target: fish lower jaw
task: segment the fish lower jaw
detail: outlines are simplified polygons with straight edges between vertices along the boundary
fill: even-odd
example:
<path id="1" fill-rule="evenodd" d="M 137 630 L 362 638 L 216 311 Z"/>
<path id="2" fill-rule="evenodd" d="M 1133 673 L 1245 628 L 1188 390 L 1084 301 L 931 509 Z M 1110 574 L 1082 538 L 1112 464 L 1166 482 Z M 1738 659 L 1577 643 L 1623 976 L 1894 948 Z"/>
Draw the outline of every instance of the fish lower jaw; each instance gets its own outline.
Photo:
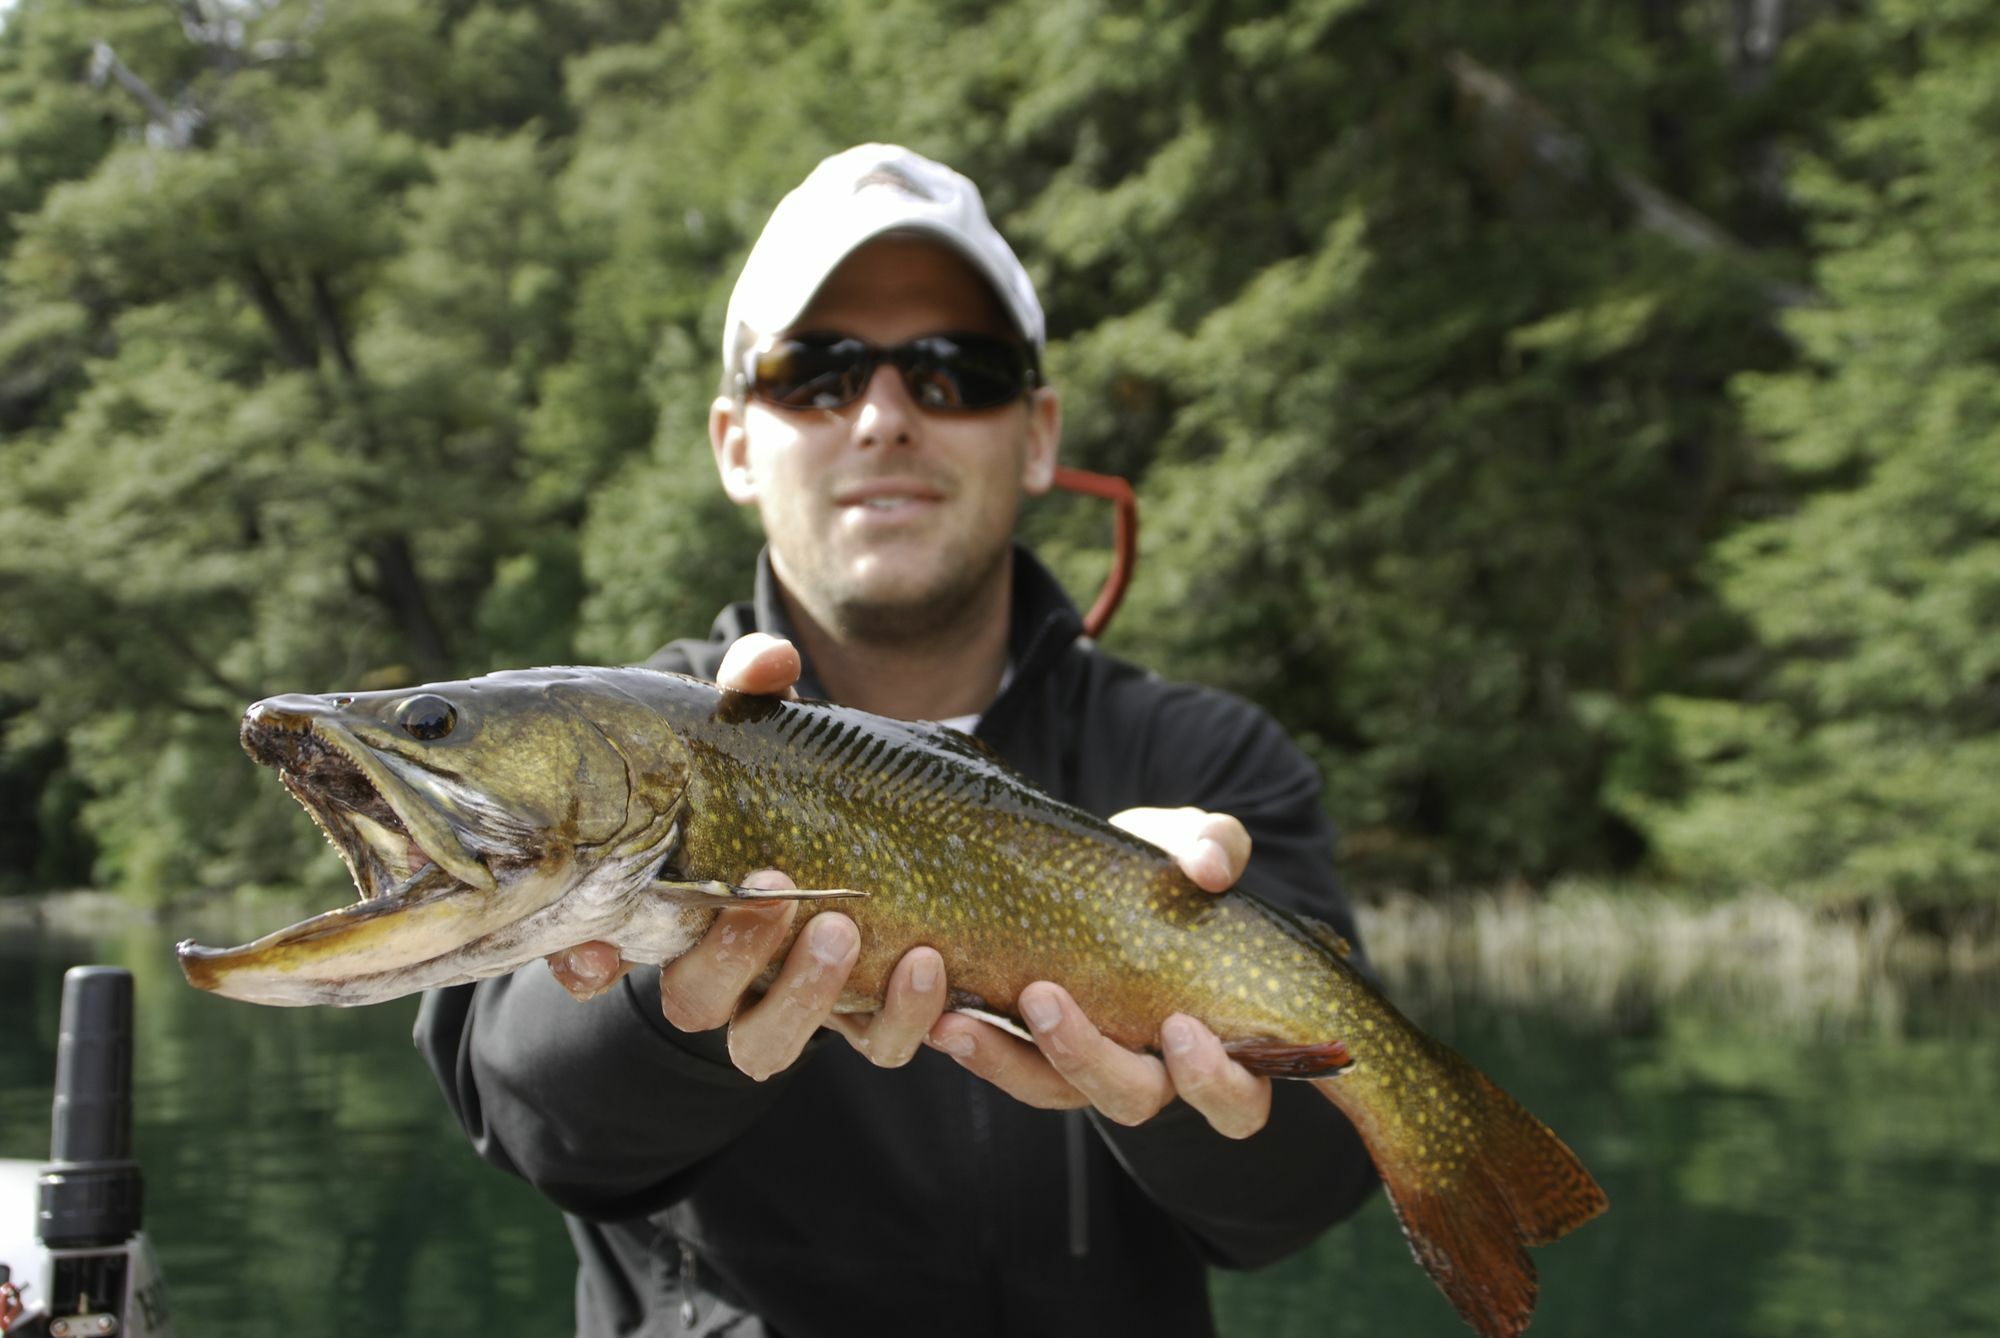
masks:
<path id="1" fill-rule="evenodd" d="M 196 987 L 243 1001 L 286 1006 L 371 1004 L 505 973 L 592 939 L 612 942 L 629 961 L 654 963 L 673 959 L 696 941 L 716 912 L 673 905 L 647 892 L 665 849 L 658 844 L 595 864 L 569 857 L 535 866 L 494 865 L 498 877 L 490 890 L 469 885 L 434 863 L 426 862 L 371 896 L 232 949 L 212 949 L 187 941 L 178 949 L 183 971 Z"/>

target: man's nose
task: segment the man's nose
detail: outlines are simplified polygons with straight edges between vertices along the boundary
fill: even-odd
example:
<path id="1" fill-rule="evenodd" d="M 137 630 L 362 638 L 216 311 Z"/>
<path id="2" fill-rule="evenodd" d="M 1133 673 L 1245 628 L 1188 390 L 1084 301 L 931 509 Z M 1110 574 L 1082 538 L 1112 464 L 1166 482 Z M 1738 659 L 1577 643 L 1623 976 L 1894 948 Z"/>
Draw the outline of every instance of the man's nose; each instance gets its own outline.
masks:
<path id="1" fill-rule="evenodd" d="M 920 412 L 910 395 L 901 373 L 894 367 L 885 363 L 876 368 L 859 402 L 855 424 L 856 441 L 863 446 L 909 445 L 914 442 L 920 427 Z"/>

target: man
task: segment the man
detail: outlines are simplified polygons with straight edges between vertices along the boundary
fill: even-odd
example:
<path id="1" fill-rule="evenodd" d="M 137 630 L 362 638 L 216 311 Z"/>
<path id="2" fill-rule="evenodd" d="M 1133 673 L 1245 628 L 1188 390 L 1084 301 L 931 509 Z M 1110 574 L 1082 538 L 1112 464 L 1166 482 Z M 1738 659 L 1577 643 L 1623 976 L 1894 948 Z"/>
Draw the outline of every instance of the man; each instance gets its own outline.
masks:
<path id="1" fill-rule="evenodd" d="M 867 1019 L 831 1013 L 860 945 L 852 920 L 823 910 L 790 943 L 797 904 L 724 911 L 699 945 L 662 970 L 627 966 L 604 944 L 583 944 L 537 968 L 426 998 L 417 1037 L 480 1154 L 528 1179 L 565 1210 L 579 1256 L 578 1331 L 595 1334 L 1211 1334 L 1204 1264 L 1256 1266 L 1297 1248 L 1359 1205 L 1374 1184 L 1365 1152 L 1344 1118 L 1305 1084 L 1272 1084 L 1233 1063 L 1207 1028 L 1183 1015 L 1163 1020 L 1161 1056 L 1132 1054 L 1103 1038 L 1058 984 L 1035 983 L 1018 1000 L 1032 1043 L 946 1007 L 949 983 L 932 948 L 914 948 L 892 973 L 883 1009 Z M 1173 851 L 1193 879 L 1213 892 L 1235 884 L 1353 934 L 1334 881 L 1316 774 L 1265 715 L 1224 695 L 1162 683 L 1084 644 L 1075 608 L 1012 536 L 1021 498 L 1049 488 L 1062 424 L 1058 395 L 1038 377 L 1045 327 L 1034 289 L 967 179 L 905 149 L 869 144 L 830 158 L 780 204 L 746 263 L 730 305 L 710 434 L 724 489 L 759 512 L 768 539 L 752 602 L 725 609 L 707 642 L 675 642 L 649 662 L 751 691 L 787 691 L 970 730 L 1051 793 L 1117 820 Z M 782 871 L 760 871 L 745 881 L 785 887 Z"/>

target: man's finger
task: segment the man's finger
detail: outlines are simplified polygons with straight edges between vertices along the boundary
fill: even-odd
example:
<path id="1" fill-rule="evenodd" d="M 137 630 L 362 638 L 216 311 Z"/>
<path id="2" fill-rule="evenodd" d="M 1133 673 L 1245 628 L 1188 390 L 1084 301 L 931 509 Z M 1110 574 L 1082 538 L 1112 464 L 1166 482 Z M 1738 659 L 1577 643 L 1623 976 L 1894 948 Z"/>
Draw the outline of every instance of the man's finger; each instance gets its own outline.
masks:
<path id="1" fill-rule="evenodd" d="M 1136 1125 L 1150 1118 L 1175 1098 L 1174 1087 L 1163 1063 L 1153 1056 L 1136 1054 L 1102 1035 L 1062 988 L 1049 982 L 1038 982 L 1023 989 L 1019 1001 L 1020 1011 L 1048 1063 L 1108 1118 L 1120 1124 Z"/>
<path id="2" fill-rule="evenodd" d="M 1247 1070 L 1231 1059 L 1208 1027 L 1185 1015 L 1175 1014 L 1162 1025 L 1161 1041 L 1164 1061 L 1177 1094 L 1226 1137 L 1244 1139 L 1259 1131 L 1268 1120 L 1271 1103 L 1270 1080 Z"/>
<path id="3" fill-rule="evenodd" d="M 744 990 L 765 970 L 788 936 L 799 903 L 787 901 L 722 910 L 702 939 L 686 952 L 661 969 L 660 984 L 662 1010 L 670 1024 L 686 1032 L 708 1031 L 727 1023 L 736 1012 Z M 791 887 L 789 880 L 768 870 L 745 877 L 745 885 L 768 888 Z"/>
<path id="4" fill-rule="evenodd" d="M 926 1039 L 928 1044 L 955 1059 L 960 1065 L 1025 1104 L 1042 1109 L 1060 1110 L 1087 1107 L 1091 1102 L 1051 1066 L 1047 1058 L 1033 1045 L 1019 1040 L 988 1023 L 957 1013 L 948 1013 L 939 1018 Z"/>
<path id="5" fill-rule="evenodd" d="M 545 959 L 554 978 L 577 1000 L 585 1001 L 603 994 L 629 971 L 631 965 L 623 961 L 617 948 L 604 941 L 589 941 L 558 953 L 549 954 Z"/>
<path id="6" fill-rule="evenodd" d="M 791 1065 L 830 1014 L 859 955 L 860 937 L 852 921 L 838 912 L 822 912 L 813 916 L 799 935 L 778 974 L 762 998 L 740 1011 L 730 1026 L 728 1046 L 731 1059 L 737 1068 L 760 1082 Z"/>
<path id="7" fill-rule="evenodd" d="M 942 1013 L 946 995 L 945 974 L 941 957 L 933 948 L 920 946 L 906 954 L 891 973 L 882 1008 L 870 1016 L 832 1014 L 826 1024 L 842 1033 L 855 1048 L 880 1067 L 899 1067 L 908 1063 Z"/>
<path id="8" fill-rule="evenodd" d="M 1170 809 L 1141 807 L 1114 814 L 1109 821 L 1172 854 L 1190 879 L 1206 891 L 1225 892 L 1240 879 L 1251 854 L 1251 837 L 1240 821 L 1229 815 L 1188 807 Z"/>
<path id="9" fill-rule="evenodd" d="M 1248 863 L 1251 851 L 1251 839 L 1247 830 L 1239 820 L 1229 814 L 1204 813 L 1191 844 L 1175 852 L 1184 872 L 1204 890 L 1215 892 L 1227 891 L 1240 879 Z"/>
<path id="10" fill-rule="evenodd" d="M 718 685 L 730 690 L 753 694 L 797 697 L 793 687 L 802 671 L 802 662 L 795 646 L 789 640 L 760 632 L 752 632 L 738 639 L 727 650 L 716 676 Z"/>

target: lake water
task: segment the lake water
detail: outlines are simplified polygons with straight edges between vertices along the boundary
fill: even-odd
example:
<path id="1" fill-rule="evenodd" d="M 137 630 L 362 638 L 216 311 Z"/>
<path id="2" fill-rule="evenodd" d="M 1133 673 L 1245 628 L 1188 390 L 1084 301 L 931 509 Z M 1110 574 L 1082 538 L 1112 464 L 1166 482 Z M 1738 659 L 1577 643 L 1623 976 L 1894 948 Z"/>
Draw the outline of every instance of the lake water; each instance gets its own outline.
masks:
<path id="1" fill-rule="evenodd" d="M 1568 1139 L 1608 1190 L 1612 1213 L 1537 1255 L 1544 1284 L 1534 1335 L 1884 1335 L 2000 1333 L 2000 1012 L 1968 991 L 1899 986 L 1873 1006 L 1831 1018 L 1774 1013 L 1709 990 L 1591 1010 L 1492 997 L 1436 981 L 1407 983 L 1409 1010 L 1490 1071 Z M 184 986 L 170 952 L 176 927 L 133 926 L 97 935 L 0 929 L 0 1156 L 45 1157 L 61 971 L 99 961 L 130 967 L 137 982 L 137 1150 L 147 1177 L 148 1214 L 183 1338 L 326 1338 L 353 1333 L 559 1335 L 570 1331 L 571 1256 L 558 1219 L 530 1190 L 475 1161 L 408 1042 L 413 1001 L 353 1011 L 264 1009 L 212 999 Z M 1382 1202 L 1308 1252 L 1260 1274 L 1217 1278 L 1219 1319 L 1230 1338 L 1465 1334 L 1410 1258 Z"/>

